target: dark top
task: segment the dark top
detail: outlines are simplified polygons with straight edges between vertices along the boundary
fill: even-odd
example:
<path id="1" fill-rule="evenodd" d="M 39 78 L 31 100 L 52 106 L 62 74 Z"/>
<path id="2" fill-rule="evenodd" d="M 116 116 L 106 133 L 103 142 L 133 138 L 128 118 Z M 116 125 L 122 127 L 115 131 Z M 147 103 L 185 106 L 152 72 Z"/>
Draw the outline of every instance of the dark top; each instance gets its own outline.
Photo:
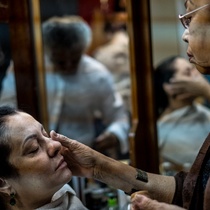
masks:
<path id="1" fill-rule="evenodd" d="M 209 210 L 210 208 L 210 181 L 209 177 L 210 173 L 210 134 L 209 134 L 202 146 L 191 169 L 188 173 L 184 172 L 180 172 L 175 176 L 176 184 L 176 189 L 172 204 L 180 206 L 186 209 L 193 210 Z"/>

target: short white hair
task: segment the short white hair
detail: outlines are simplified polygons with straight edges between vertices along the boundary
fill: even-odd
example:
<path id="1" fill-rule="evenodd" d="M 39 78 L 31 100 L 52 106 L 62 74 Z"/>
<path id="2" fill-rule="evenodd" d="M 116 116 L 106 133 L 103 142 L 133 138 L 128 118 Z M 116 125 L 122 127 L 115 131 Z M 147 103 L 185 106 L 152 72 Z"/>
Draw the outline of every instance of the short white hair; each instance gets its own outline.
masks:
<path id="1" fill-rule="evenodd" d="M 53 17 L 44 22 L 42 26 L 42 29 L 44 44 L 47 48 L 53 49 L 60 48 L 67 48 L 71 50 L 79 50 L 84 51 L 88 48 L 91 43 L 92 39 L 92 32 L 90 27 L 86 21 L 82 18 L 79 16 L 64 16 L 62 17 Z"/>

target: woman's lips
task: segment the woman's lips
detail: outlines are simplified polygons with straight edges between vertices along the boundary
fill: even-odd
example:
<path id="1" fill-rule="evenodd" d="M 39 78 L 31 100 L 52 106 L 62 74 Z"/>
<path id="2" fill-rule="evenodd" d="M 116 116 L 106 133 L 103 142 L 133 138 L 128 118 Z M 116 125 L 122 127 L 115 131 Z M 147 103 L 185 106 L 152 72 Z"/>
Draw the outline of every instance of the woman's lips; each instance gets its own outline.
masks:
<path id="1" fill-rule="evenodd" d="M 191 63 L 193 56 L 191 53 L 187 52 L 188 58 L 189 56 L 189 60 Z"/>
<path id="2" fill-rule="evenodd" d="M 61 168 L 63 168 L 67 166 L 67 164 L 64 160 L 63 158 L 62 158 L 57 166 L 55 170 L 57 170 Z"/>

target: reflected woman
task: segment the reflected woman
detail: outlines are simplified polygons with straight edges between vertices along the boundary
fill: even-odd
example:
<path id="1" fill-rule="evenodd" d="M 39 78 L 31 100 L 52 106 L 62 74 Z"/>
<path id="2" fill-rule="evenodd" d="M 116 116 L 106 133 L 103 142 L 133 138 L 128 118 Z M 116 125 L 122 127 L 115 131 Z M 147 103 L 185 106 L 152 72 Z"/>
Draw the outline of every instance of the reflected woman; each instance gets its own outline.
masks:
<path id="1" fill-rule="evenodd" d="M 156 106 L 158 137 L 161 159 L 163 161 L 168 161 L 180 167 L 184 165 L 191 165 L 195 159 L 201 145 L 209 132 L 210 122 L 210 110 L 196 100 L 197 96 L 190 94 L 185 95 L 185 97 L 180 97 L 181 93 L 174 92 L 173 86 L 171 83 L 172 78 L 185 78 L 192 81 L 200 79 L 203 83 L 204 77 L 197 70 L 197 69 L 184 58 L 180 56 L 173 56 L 164 60 L 156 67 L 154 75 L 155 88 Z"/>

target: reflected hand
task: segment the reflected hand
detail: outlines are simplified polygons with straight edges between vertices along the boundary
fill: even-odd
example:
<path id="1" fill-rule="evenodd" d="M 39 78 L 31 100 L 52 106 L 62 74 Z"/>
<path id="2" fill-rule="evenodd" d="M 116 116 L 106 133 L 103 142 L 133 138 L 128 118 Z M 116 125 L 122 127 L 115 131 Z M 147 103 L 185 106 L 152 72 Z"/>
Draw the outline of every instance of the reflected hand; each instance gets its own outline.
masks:
<path id="1" fill-rule="evenodd" d="M 97 137 L 95 143 L 94 148 L 98 151 L 102 152 L 107 149 L 114 148 L 118 148 L 119 146 L 119 141 L 117 137 L 113 134 L 108 132 L 106 132 L 102 134 Z"/>
<path id="2" fill-rule="evenodd" d="M 111 133 L 106 132 L 97 137 L 97 138 L 94 145 L 94 149 L 95 149 L 100 152 L 112 158 L 117 159 L 118 159 L 119 155 L 119 153 L 120 147 L 118 138 L 113 134 Z"/>
<path id="3" fill-rule="evenodd" d="M 145 193 L 138 192 L 133 194 L 132 193 L 131 200 L 131 210 L 184 210 L 183 208 L 173 205 L 161 202 L 156 201 L 149 198 L 147 194 L 146 196 Z"/>
<path id="4" fill-rule="evenodd" d="M 207 99 L 208 100 L 210 100 L 210 85 L 208 81 L 204 78 L 204 76 L 197 71 L 194 74 L 189 77 L 190 76 L 184 76 L 184 75 L 176 77 L 171 78 L 169 85 L 170 85 L 171 93 L 177 96 L 176 97 L 176 98 L 182 100 L 182 99 L 186 99 L 192 97 L 199 97 L 201 96 Z"/>

